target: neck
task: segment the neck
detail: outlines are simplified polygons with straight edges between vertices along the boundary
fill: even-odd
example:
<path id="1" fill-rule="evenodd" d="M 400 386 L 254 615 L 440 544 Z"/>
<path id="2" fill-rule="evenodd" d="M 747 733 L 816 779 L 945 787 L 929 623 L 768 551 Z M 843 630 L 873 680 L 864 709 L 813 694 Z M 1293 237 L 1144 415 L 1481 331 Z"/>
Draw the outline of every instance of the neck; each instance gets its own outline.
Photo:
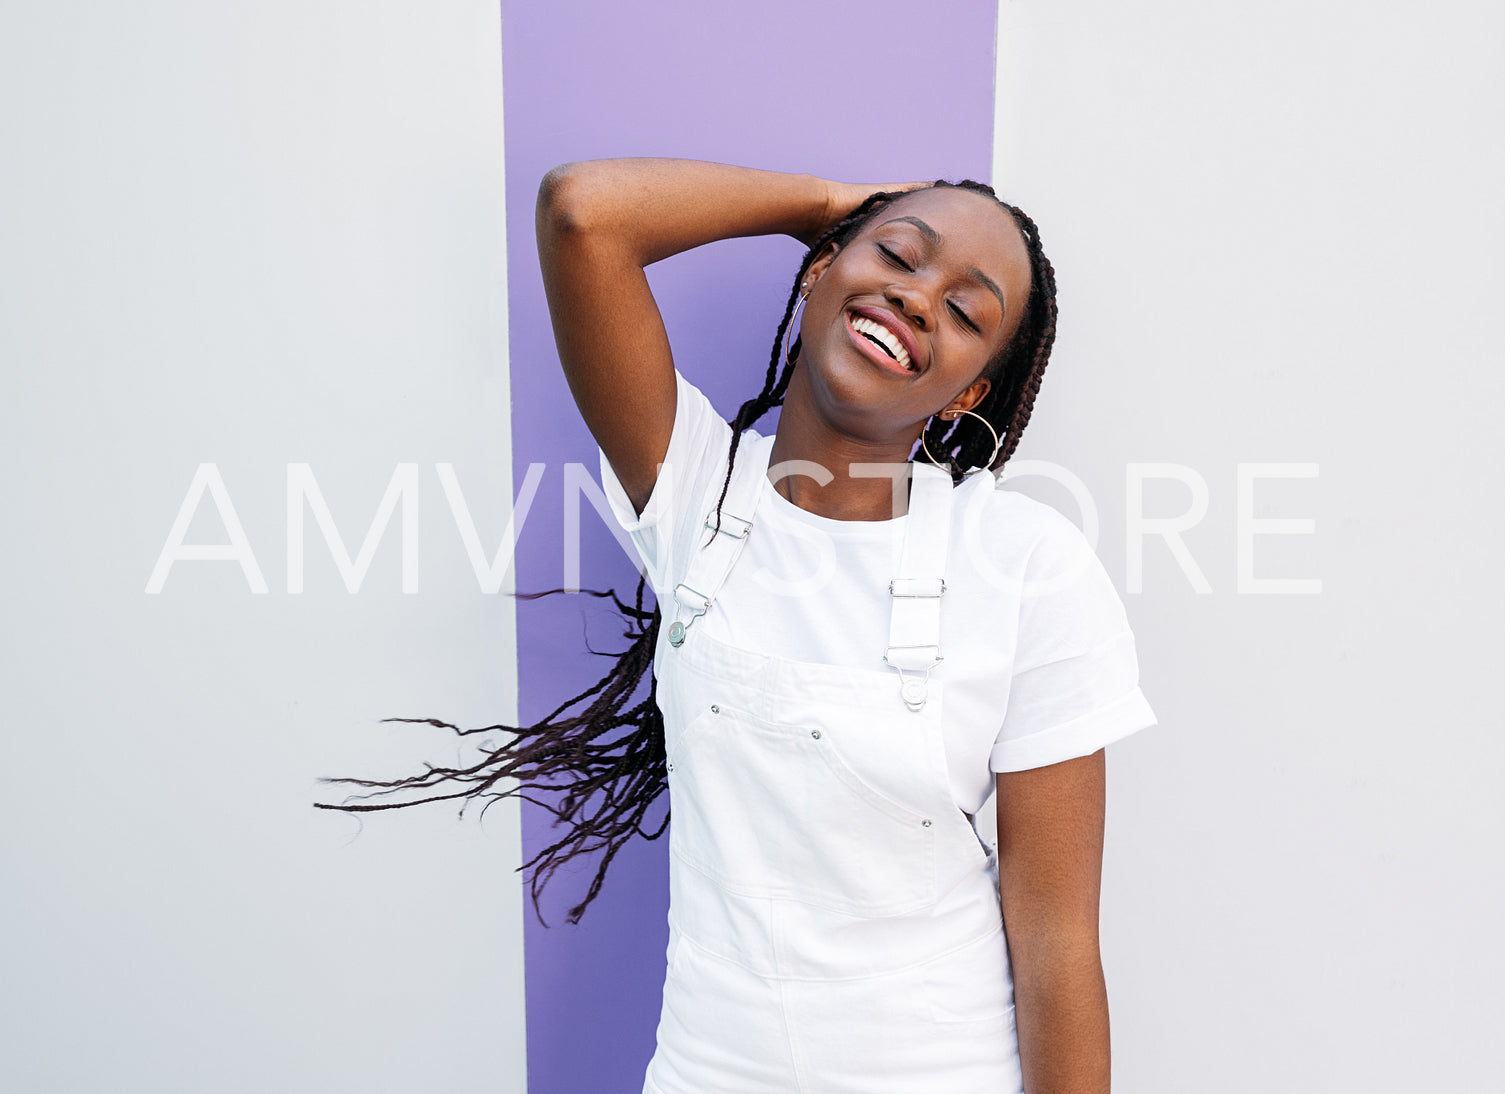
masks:
<path id="1" fill-rule="evenodd" d="M 855 435 L 832 424 L 828 417 L 819 414 L 803 380 L 805 370 L 796 368 L 784 402 L 770 458 L 770 486 L 784 498 L 805 511 L 837 521 L 881 521 L 907 514 L 911 465 L 908 457 L 919 434 L 876 440 Z M 806 474 L 800 464 L 812 465 Z"/>

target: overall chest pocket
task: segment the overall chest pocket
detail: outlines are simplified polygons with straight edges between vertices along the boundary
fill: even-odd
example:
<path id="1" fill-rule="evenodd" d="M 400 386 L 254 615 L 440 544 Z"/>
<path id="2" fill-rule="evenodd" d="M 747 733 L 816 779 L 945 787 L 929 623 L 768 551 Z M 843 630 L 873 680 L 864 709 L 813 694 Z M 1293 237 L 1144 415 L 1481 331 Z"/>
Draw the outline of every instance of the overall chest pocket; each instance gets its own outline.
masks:
<path id="1" fill-rule="evenodd" d="M 686 865 L 716 880 L 724 889 L 742 896 L 796 900 L 846 914 L 873 917 L 909 914 L 936 900 L 935 825 L 927 815 L 877 789 L 844 757 L 829 727 L 816 723 L 773 723 L 724 706 L 703 710 L 672 743 L 669 755 L 672 820 L 670 831 L 671 853 Z M 884 762 L 884 757 L 864 757 L 865 762 Z"/>

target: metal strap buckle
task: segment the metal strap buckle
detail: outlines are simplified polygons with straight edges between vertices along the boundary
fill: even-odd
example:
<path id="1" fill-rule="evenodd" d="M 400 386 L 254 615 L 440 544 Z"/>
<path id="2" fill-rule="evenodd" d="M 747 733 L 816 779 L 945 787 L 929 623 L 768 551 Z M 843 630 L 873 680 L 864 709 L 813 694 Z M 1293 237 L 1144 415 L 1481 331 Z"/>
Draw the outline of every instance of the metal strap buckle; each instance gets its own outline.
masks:
<path id="1" fill-rule="evenodd" d="M 909 667 L 911 671 L 920 671 L 916 666 L 901 666 L 891 659 L 889 654 L 897 651 L 930 650 L 934 651 L 930 665 L 926 668 L 932 667 L 944 659 L 940 651 L 940 646 L 933 644 L 926 644 L 922 645 L 900 645 L 887 647 L 883 656 L 884 663 L 898 669 Z"/>
<path id="2" fill-rule="evenodd" d="M 688 621 L 682 622 L 677 619 L 670 625 L 668 632 L 669 644 L 676 649 L 683 645 L 688 627 L 698 618 L 705 614 L 711 603 L 711 599 L 704 594 L 682 583 L 675 587 L 673 593 L 674 599 L 678 606 L 691 609 L 692 613 Z"/>
<path id="3" fill-rule="evenodd" d="M 720 519 L 721 527 L 716 527 L 715 513 L 713 512 L 705 518 L 704 527 L 735 539 L 746 539 L 752 527 L 751 521 L 723 512 Z"/>
<path id="4" fill-rule="evenodd" d="M 888 587 L 891 595 L 896 598 L 937 598 L 944 594 L 947 587 L 943 578 L 896 578 L 891 580 Z"/>

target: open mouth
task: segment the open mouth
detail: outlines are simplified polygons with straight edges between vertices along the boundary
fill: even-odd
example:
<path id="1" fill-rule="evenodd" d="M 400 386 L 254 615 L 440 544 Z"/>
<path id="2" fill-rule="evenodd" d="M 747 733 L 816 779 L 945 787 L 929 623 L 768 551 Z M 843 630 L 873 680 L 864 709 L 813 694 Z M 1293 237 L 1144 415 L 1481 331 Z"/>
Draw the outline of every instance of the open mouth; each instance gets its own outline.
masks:
<path id="1" fill-rule="evenodd" d="M 856 313 L 849 315 L 849 324 L 854 332 L 873 346 L 887 358 L 904 371 L 914 374 L 920 372 L 899 337 L 882 324 Z"/>

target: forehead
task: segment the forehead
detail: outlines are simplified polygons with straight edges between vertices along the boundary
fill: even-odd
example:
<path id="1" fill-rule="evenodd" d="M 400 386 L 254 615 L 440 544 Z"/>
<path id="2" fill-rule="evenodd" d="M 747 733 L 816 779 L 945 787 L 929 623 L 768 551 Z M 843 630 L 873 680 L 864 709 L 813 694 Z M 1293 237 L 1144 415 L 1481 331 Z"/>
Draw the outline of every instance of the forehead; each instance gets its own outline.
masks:
<path id="1" fill-rule="evenodd" d="M 1009 212 L 991 196 L 963 189 L 947 187 L 912 191 L 879 210 L 864 228 L 864 232 L 908 231 L 923 239 L 925 233 L 912 223 L 895 218 L 912 217 L 924 222 L 941 238 L 940 252 L 945 258 L 980 269 L 1003 287 L 1009 308 L 1016 316 L 1022 311 L 1030 282 L 1030 258 L 1023 237 Z"/>

